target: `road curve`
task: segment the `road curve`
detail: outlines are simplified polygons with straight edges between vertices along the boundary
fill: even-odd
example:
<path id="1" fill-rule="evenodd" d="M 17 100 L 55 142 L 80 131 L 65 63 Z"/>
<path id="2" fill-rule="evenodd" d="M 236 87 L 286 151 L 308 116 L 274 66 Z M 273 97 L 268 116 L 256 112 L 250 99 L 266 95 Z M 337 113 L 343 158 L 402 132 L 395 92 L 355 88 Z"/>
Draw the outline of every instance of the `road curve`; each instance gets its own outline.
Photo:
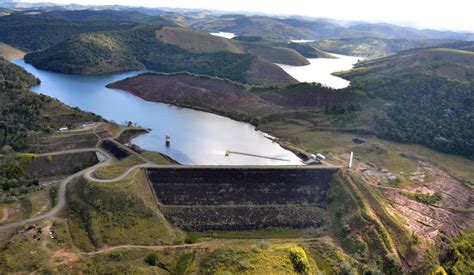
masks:
<path id="1" fill-rule="evenodd" d="M 96 182 L 103 183 L 110 183 L 120 181 L 128 177 L 130 173 L 137 169 L 144 168 L 151 168 L 162 167 L 162 166 L 151 163 L 141 163 L 143 164 L 138 164 L 131 167 L 127 169 L 127 171 L 120 176 L 117 177 L 112 179 L 102 179 L 96 178 L 93 174 L 96 169 L 96 168 L 85 171 L 84 175 L 86 179 Z"/>
<path id="2" fill-rule="evenodd" d="M 40 156 L 51 156 L 65 154 L 94 151 L 104 156 L 107 159 L 91 167 L 87 168 L 65 178 L 60 184 L 58 195 L 58 202 L 52 209 L 45 213 L 34 217 L 17 222 L 4 225 L 0 226 L 0 231 L 12 229 L 21 226 L 47 218 L 55 215 L 65 206 L 66 202 L 66 190 L 67 186 L 72 180 L 77 178 L 88 172 L 93 171 L 101 167 L 113 164 L 112 163 L 112 159 L 104 150 L 97 148 L 89 148 L 85 149 L 77 149 L 51 153 L 40 154 Z"/>

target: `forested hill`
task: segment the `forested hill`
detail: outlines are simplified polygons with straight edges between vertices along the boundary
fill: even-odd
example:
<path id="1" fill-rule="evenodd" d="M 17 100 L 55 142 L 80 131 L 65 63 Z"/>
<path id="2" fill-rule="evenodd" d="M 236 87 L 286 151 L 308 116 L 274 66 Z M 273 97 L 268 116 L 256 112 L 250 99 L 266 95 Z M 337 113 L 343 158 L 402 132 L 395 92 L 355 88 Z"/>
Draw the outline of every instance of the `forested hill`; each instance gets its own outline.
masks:
<path id="1" fill-rule="evenodd" d="M 101 118 L 93 114 L 83 112 L 77 109 L 71 108 L 47 96 L 35 94 L 27 90 L 27 87 L 39 83 L 39 80 L 21 68 L 0 58 L 0 149 L 7 145 L 15 150 L 19 151 L 27 149 L 28 145 L 32 138 L 43 133 L 49 133 L 60 127 L 81 121 L 100 120 Z"/>
<path id="2" fill-rule="evenodd" d="M 59 44 L 42 51 L 29 54 L 25 58 L 26 62 L 30 63 L 39 68 L 69 73 L 88 74 L 96 74 L 147 68 L 163 72 L 180 72 L 184 71 L 229 79 L 240 82 L 261 85 L 283 86 L 297 82 L 277 66 L 243 50 L 237 45 L 226 39 L 200 33 L 185 28 L 165 28 L 147 25 L 143 25 L 126 30 L 90 33 L 74 36 Z"/>
<path id="3" fill-rule="evenodd" d="M 24 88 L 34 85 L 39 83 L 39 79 L 36 78 L 31 74 L 27 72 L 20 67 L 8 62 L 1 57 L 0 58 L 0 81 L 3 85 L 18 86 Z"/>
<path id="4" fill-rule="evenodd" d="M 166 26 L 176 26 L 176 24 L 159 16 L 152 16 L 142 13 L 134 11 L 95 10 L 87 10 L 65 11 L 60 11 L 40 12 L 36 13 L 22 12 L 13 12 L 4 16 L 0 16 L 0 41 L 16 48 L 29 52 L 35 51 L 55 45 L 72 36 L 72 35 L 89 32 L 117 30 L 127 29 L 142 24 Z"/>
<path id="5" fill-rule="evenodd" d="M 399 39 L 389 39 L 370 37 L 363 37 L 359 38 L 354 38 L 332 39 L 322 40 L 310 43 L 308 44 L 322 50 L 334 53 L 371 58 L 381 57 L 391 55 L 403 51 L 416 48 L 421 48 L 438 46 L 449 43 L 453 43 L 457 41 L 445 39 L 421 39 L 417 40 Z"/>
<path id="6" fill-rule="evenodd" d="M 75 34 L 98 31 L 125 29 L 138 25 L 136 23 L 130 22 L 121 22 L 104 20 L 100 21 L 78 21 L 67 19 L 51 17 L 43 14 L 37 15 L 28 15 L 20 13 L 14 13 L 7 16 L 0 16 L 0 41 L 14 47 L 28 52 L 40 50 L 54 45 Z"/>
<path id="7" fill-rule="evenodd" d="M 283 41 L 287 42 L 293 39 L 318 40 L 327 39 L 352 38 L 371 37 L 387 39 L 407 39 L 411 40 L 430 39 L 445 39 L 468 40 L 474 39 L 474 34 L 448 31 L 426 30 L 420 30 L 412 28 L 382 23 L 365 23 L 353 24 L 349 26 L 333 21 L 318 19 L 287 18 L 264 16 L 250 16 L 238 14 L 229 14 L 218 16 L 213 14 L 206 16 L 185 17 L 184 19 L 187 24 L 197 29 L 208 31 L 218 31 L 231 32 L 238 35 L 263 37 L 265 39 L 275 41 Z"/>
<path id="8" fill-rule="evenodd" d="M 434 48 L 407 51 L 388 57 L 365 62 L 359 65 L 354 70 L 342 76 L 351 80 L 352 89 L 363 89 L 372 97 L 382 98 L 387 102 L 382 109 L 375 115 L 375 130 L 381 137 L 405 143 L 415 143 L 424 145 L 446 153 L 452 153 L 474 158 L 474 52 L 444 48 Z"/>

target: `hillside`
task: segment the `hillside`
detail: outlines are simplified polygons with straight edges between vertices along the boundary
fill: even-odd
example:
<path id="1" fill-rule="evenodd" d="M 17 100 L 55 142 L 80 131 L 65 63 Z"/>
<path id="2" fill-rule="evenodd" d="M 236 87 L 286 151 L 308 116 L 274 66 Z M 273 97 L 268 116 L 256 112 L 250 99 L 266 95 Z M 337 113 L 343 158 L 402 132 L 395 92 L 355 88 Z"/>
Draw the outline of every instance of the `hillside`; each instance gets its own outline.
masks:
<path id="1" fill-rule="evenodd" d="M 262 115 L 282 110 L 282 108 L 269 103 L 250 93 L 246 87 L 232 82 L 201 76 L 186 74 L 175 74 L 171 75 L 157 74 L 143 74 L 138 76 L 126 79 L 107 85 L 108 88 L 115 88 L 127 91 L 148 101 L 163 102 L 213 112 L 232 117 L 238 120 L 250 121 L 256 115 Z"/>
<path id="2" fill-rule="evenodd" d="M 131 10 L 109 10 L 69 10 L 51 11 L 43 13 L 42 16 L 46 17 L 64 19 L 76 21 L 85 21 L 89 22 L 100 21 L 114 21 L 118 23 L 123 22 L 130 22 L 163 26 L 177 26 L 175 23 L 160 16 L 156 15 L 149 15 L 142 12 Z"/>
<path id="3" fill-rule="evenodd" d="M 371 96 L 381 98 L 388 101 L 375 117 L 375 128 L 379 135 L 385 138 L 406 143 L 415 143 L 424 145 L 443 152 L 459 154 L 474 159 L 474 132 L 472 128 L 473 123 L 472 119 L 474 102 L 474 52 L 454 49 L 440 48 L 425 49 L 405 51 L 393 56 L 367 61 L 357 65 L 355 69 L 342 75 L 347 79 L 351 79 L 351 86 L 355 89 L 364 89 Z"/>
<path id="4" fill-rule="evenodd" d="M 187 24 L 197 29 L 208 31 L 220 31 L 236 33 L 237 35 L 262 37 L 268 40 L 288 42 L 293 39 L 314 40 L 329 39 L 350 38 L 373 37 L 387 39 L 409 39 L 413 40 L 422 39 L 446 39 L 471 40 L 474 38 L 474 34 L 470 33 L 462 33 L 447 31 L 425 30 L 420 30 L 412 28 L 380 23 L 371 24 L 367 23 L 362 23 L 345 26 L 325 20 L 319 19 L 312 20 L 296 18 L 288 18 L 264 16 L 250 16 L 235 14 L 230 14 L 221 16 L 209 15 L 199 18 L 192 17 L 187 19 Z"/>
<path id="5" fill-rule="evenodd" d="M 42 15 L 44 14 L 31 15 L 19 13 L 14 13 L 10 15 L 0 17 L 0 42 L 4 43 L 24 51 L 30 52 L 40 50 L 54 45 L 73 35 L 81 33 L 99 31 L 125 29 L 135 26 L 137 23 L 110 21 L 105 20 L 99 21 L 76 21 L 68 19 L 58 18 Z"/>
<path id="6" fill-rule="evenodd" d="M 73 109 L 53 99 L 43 95 L 38 95 L 28 91 L 27 88 L 32 85 L 39 83 L 39 80 L 19 67 L 0 58 L 0 147 L 7 145 L 11 146 L 15 150 L 25 150 L 28 146 L 31 138 L 39 134 L 51 133 L 60 127 L 80 121 L 101 120 L 97 116 Z"/>
<path id="7" fill-rule="evenodd" d="M 395 39 L 387 39 L 368 37 L 363 37 L 361 38 L 354 38 L 332 39 L 322 40 L 310 43 L 309 44 L 321 50 L 339 54 L 363 57 L 372 58 L 387 56 L 403 51 L 415 48 L 420 48 L 431 47 L 452 42 L 452 40 L 429 40 L 425 39 L 419 40 Z"/>
<path id="8" fill-rule="evenodd" d="M 303 83 L 280 88 L 251 88 L 220 79 L 203 76 L 186 74 L 150 74 L 146 73 L 110 84 L 106 87 L 120 89 L 129 92 L 146 100 L 158 102 L 163 102 L 183 107 L 193 108 L 226 116 L 241 121 L 246 121 L 259 126 L 271 121 L 278 120 L 293 122 L 297 121 L 303 125 L 317 123 L 322 127 L 341 125 L 341 122 L 337 123 L 329 116 L 333 114 L 349 114 L 360 108 L 360 104 L 367 100 L 362 94 L 341 92 L 320 85 Z"/>
<path id="9" fill-rule="evenodd" d="M 140 26 L 128 30 L 85 34 L 75 36 L 55 46 L 42 51 L 29 54 L 25 57 L 25 61 L 39 68 L 69 73 L 88 74 L 97 74 L 145 68 L 156 70 L 162 72 L 180 72 L 184 71 L 229 79 L 240 82 L 258 85 L 274 85 L 279 86 L 297 82 L 277 66 L 248 53 L 240 53 L 240 49 L 229 41 L 225 39 L 180 28 L 166 28 L 150 26 Z M 197 43 L 207 40 L 220 43 Z M 201 45 L 198 49 L 195 45 Z"/>
<path id="10" fill-rule="evenodd" d="M 6 44 L 0 42 L 0 57 L 2 57 L 8 60 L 19 58 L 23 57 L 25 54 L 26 53 L 22 51 L 12 47 Z"/>

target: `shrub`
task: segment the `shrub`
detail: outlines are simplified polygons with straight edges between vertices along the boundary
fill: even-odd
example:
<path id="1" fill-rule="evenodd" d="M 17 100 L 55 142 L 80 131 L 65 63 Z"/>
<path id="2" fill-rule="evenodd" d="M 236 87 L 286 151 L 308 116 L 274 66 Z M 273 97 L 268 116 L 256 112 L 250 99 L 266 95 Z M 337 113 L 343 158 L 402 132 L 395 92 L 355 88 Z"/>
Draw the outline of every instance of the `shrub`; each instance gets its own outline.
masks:
<path id="1" fill-rule="evenodd" d="M 309 273 L 309 264 L 307 256 L 305 251 L 300 247 L 295 247 L 290 249 L 289 256 L 290 260 L 292 263 L 295 271 L 300 273 L 307 274 Z"/>
<path id="2" fill-rule="evenodd" d="M 157 253 L 151 253 L 144 259 L 145 263 L 151 266 L 158 266 L 159 262 L 159 257 Z"/>

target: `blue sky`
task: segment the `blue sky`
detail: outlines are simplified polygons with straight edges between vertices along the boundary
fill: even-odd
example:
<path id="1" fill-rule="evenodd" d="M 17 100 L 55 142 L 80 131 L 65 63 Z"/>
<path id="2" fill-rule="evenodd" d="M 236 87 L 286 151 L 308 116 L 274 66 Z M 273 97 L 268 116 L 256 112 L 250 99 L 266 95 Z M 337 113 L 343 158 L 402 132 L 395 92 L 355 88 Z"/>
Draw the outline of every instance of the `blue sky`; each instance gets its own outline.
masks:
<path id="1" fill-rule="evenodd" d="M 278 14 L 292 14 L 348 20 L 357 20 L 373 22 L 386 22 L 422 28 L 461 30 L 474 32 L 474 0 L 452 0 L 448 1 L 432 0 L 356 0 L 290 0 L 238 0 L 234 1 L 228 0 L 203 0 L 199 1 L 191 0 L 103 0 L 99 1 L 95 0 L 24 0 L 20 2 L 50 2 L 64 4 L 68 3 L 87 4 L 98 4 L 109 5 L 114 4 L 153 7 L 171 7 L 212 9 L 230 11 L 251 11 Z"/>

